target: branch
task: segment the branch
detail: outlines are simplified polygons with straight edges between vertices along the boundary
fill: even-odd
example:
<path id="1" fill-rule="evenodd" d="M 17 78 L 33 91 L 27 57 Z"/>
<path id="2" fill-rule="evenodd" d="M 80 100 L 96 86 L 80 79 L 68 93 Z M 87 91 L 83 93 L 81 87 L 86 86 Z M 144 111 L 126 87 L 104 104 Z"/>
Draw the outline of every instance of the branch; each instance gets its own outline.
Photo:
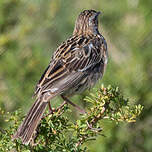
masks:
<path id="1" fill-rule="evenodd" d="M 31 150 L 36 151 L 64 151 L 62 150 L 77 152 L 75 151 L 83 152 L 87 150 L 87 147 L 83 148 L 81 145 L 88 141 L 95 140 L 101 134 L 102 130 L 101 122 L 105 120 L 103 119 L 107 119 L 117 122 L 115 123 L 121 122 L 125 122 L 129 123 L 131 122 L 135 122 L 137 118 L 140 114 L 144 106 L 138 105 L 134 105 L 130 104 L 129 100 L 124 98 L 119 89 L 108 86 L 106 89 L 103 85 L 101 88 L 94 93 L 89 93 L 91 94 L 84 99 L 88 104 L 87 113 L 79 116 L 77 120 L 73 122 L 69 116 L 71 112 L 67 104 L 63 104 L 60 109 L 59 107 L 53 114 L 49 114 L 49 111 L 46 112 L 44 119 L 42 119 L 37 129 L 37 131 L 32 141 L 32 146 L 30 145 L 28 146 L 22 145 L 20 140 L 17 140 L 14 142 L 11 141 L 11 136 L 16 130 L 23 119 L 23 113 L 19 110 L 13 113 L 9 114 L 3 114 L 6 119 L 7 116 L 7 122 L 11 122 L 9 127 L 0 132 L 0 151 L 9 151 L 13 149 L 17 151 L 21 151 L 33 149 Z"/>

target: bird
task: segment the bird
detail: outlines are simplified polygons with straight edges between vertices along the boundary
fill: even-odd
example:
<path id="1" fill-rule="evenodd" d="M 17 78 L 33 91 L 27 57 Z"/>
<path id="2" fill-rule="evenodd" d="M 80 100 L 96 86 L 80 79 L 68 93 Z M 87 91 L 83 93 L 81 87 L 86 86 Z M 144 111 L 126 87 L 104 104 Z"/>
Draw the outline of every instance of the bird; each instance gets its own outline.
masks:
<path id="1" fill-rule="evenodd" d="M 34 133 L 43 116 L 47 105 L 51 108 L 51 103 L 50 105 L 51 100 L 56 96 L 61 96 L 64 101 L 71 104 L 83 113 L 84 111 L 82 110 L 76 105 L 68 99 L 69 96 L 83 92 L 84 90 L 92 88 L 98 80 L 102 78 L 105 71 L 107 65 L 108 59 L 107 43 L 105 39 L 100 33 L 98 29 L 98 17 L 101 12 L 93 10 L 83 10 L 78 16 L 76 20 L 74 30 L 72 36 L 62 43 L 56 50 L 53 54 L 50 62 L 48 66 L 42 75 L 36 86 L 34 95 L 36 99 L 34 103 L 23 121 L 19 127 L 16 132 L 12 137 L 13 140 L 20 138 L 23 144 L 28 145 L 32 139 Z"/>

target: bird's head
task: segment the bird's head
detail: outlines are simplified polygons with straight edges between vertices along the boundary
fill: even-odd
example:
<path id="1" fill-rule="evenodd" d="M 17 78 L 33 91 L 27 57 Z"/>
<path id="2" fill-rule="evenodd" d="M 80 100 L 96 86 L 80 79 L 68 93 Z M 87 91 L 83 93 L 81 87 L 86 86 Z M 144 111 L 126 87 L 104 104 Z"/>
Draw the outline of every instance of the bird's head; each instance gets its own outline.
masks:
<path id="1" fill-rule="evenodd" d="M 83 10 L 85 11 L 81 12 L 76 21 L 74 30 L 73 34 L 75 35 L 84 34 L 94 34 L 94 35 L 98 34 L 98 16 L 100 13 L 101 12 L 97 12 L 94 10 Z"/>

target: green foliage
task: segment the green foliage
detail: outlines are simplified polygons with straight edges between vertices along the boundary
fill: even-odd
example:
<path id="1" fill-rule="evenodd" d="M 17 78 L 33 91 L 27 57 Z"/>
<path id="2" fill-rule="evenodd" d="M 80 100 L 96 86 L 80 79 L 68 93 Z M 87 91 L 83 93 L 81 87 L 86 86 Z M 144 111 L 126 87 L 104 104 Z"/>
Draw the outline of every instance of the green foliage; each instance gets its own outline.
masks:
<path id="1" fill-rule="evenodd" d="M 70 108 L 66 105 L 52 114 L 48 114 L 48 111 L 44 116 L 39 125 L 31 143 L 30 146 L 22 145 L 20 140 L 11 141 L 11 137 L 21 122 L 23 118 L 23 113 L 19 110 L 10 114 L 8 113 L 6 114 L 1 110 L 2 115 L 5 117 L 6 121 L 10 123 L 9 127 L 6 129 L 0 129 L 0 151 L 4 152 L 9 151 L 13 149 L 19 152 L 22 151 L 28 152 L 29 151 L 48 152 L 46 151 L 59 152 L 57 151 L 82 152 L 87 151 L 87 147 L 82 147 L 83 144 L 89 141 L 96 140 L 97 137 L 102 135 L 102 129 L 101 122 L 105 119 L 111 120 L 115 122 L 135 122 L 137 118 L 140 114 L 144 106 L 138 105 L 133 105 L 129 103 L 129 100 L 124 99 L 118 88 L 113 88 L 109 86 L 105 89 L 103 85 L 100 89 L 86 97 L 85 100 L 89 106 L 86 114 L 80 116 L 78 120 L 73 123 L 65 113 L 71 113 Z"/>

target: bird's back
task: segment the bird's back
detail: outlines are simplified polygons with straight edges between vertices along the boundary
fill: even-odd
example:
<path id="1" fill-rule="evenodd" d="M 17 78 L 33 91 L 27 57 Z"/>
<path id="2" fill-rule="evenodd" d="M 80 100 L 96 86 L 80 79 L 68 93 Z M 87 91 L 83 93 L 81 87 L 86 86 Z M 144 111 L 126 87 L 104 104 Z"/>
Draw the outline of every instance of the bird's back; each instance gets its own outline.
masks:
<path id="1" fill-rule="evenodd" d="M 54 94 L 61 94 L 65 92 L 69 92 L 71 95 L 71 93 L 79 91 L 80 92 L 93 85 L 102 76 L 106 60 L 104 56 L 105 53 L 107 48 L 106 43 L 104 39 L 101 35 L 74 35 L 66 41 L 61 44 L 54 53 L 51 60 L 49 65 L 42 76 L 37 85 L 35 93 L 38 96 L 45 92 L 49 91 L 53 93 Z M 90 85 L 91 80 L 89 79 L 93 80 L 91 84 Z M 86 76 L 90 75 L 88 78 Z M 83 83 L 78 83 L 81 82 Z"/>

